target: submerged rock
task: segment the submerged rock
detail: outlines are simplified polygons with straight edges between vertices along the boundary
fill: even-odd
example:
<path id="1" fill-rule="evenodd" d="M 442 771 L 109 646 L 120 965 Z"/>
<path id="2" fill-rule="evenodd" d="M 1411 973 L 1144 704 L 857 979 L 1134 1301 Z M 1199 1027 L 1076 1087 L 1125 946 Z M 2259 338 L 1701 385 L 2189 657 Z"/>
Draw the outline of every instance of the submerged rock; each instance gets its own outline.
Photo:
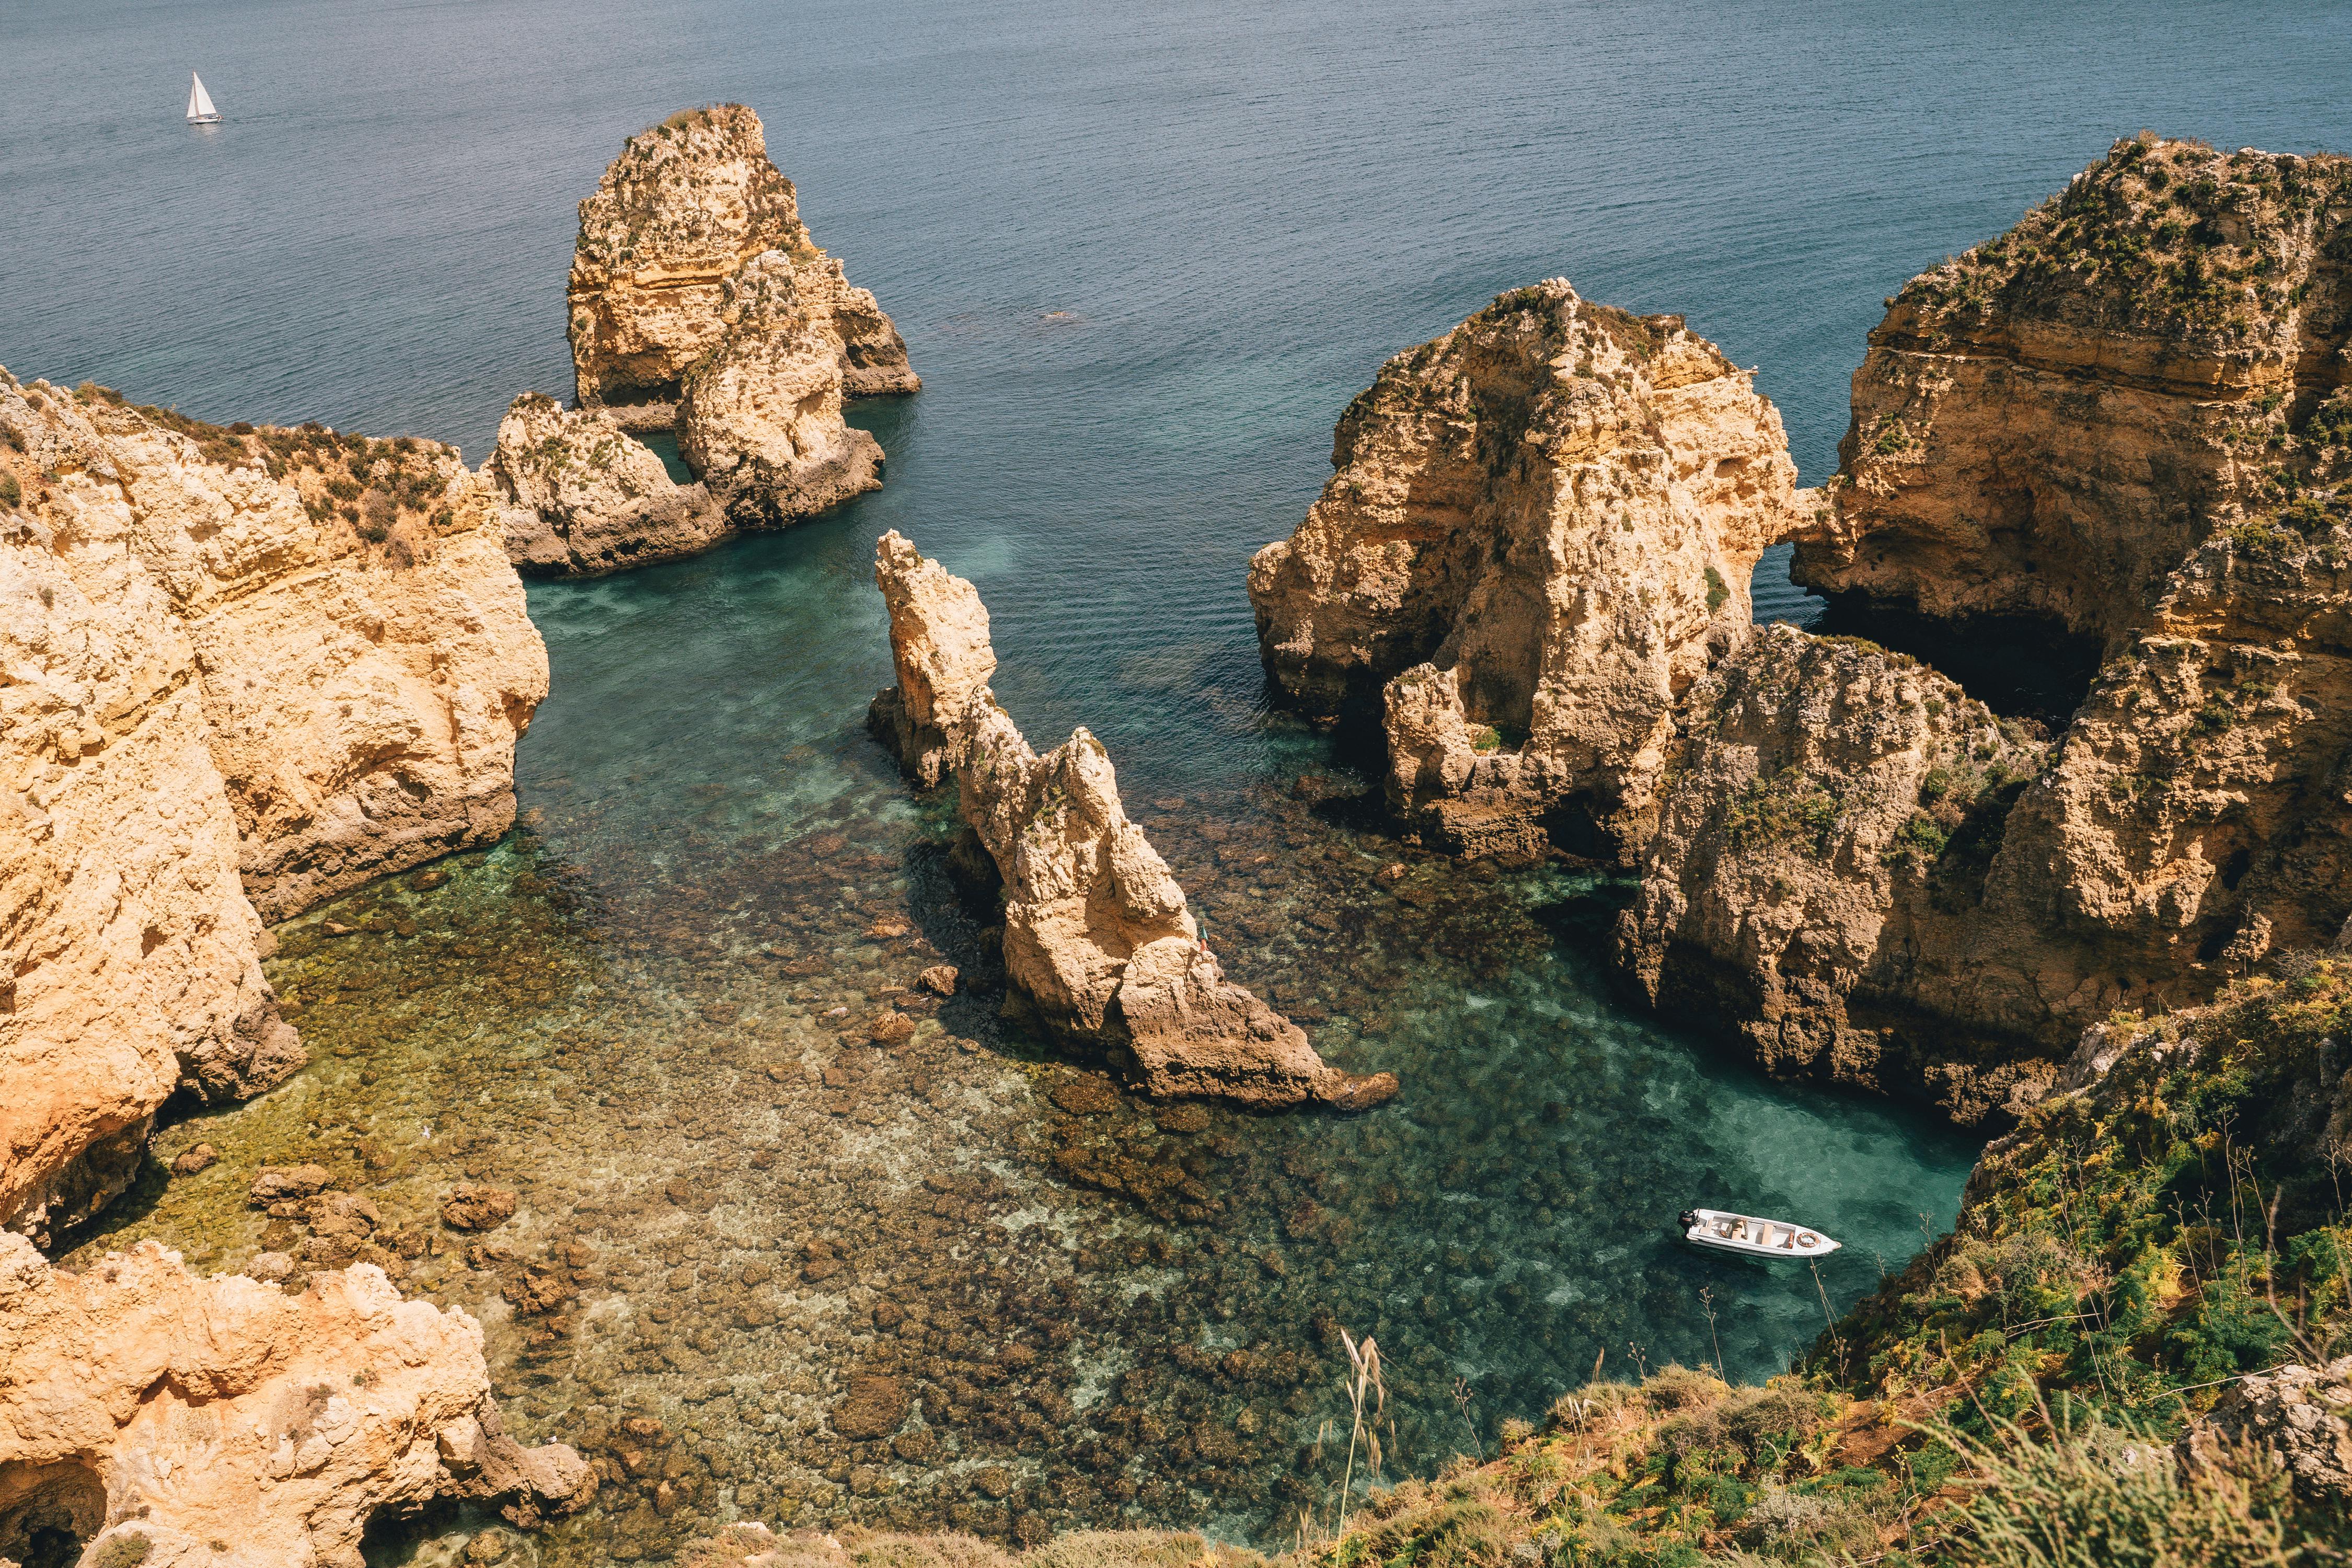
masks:
<path id="1" fill-rule="evenodd" d="M 1271 1107 L 1313 1100 L 1350 1109 L 1385 1100 L 1397 1087 L 1392 1075 L 1352 1076 L 1322 1063 L 1301 1030 L 1247 991 L 1225 981 L 1165 863 L 1124 811 L 1108 753 L 1084 728 L 1043 758 L 1032 750 L 987 686 L 995 667 L 986 613 L 975 590 L 891 531 L 877 543 L 877 580 L 889 609 L 898 685 L 877 695 L 870 722 L 911 775 L 928 785 L 954 775 L 961 816 L 1004 883 L 1003 963 L 1010 985 L 1049 1027 L 1129 1052 L 1143 1085 L 1153 1095 L 1216 1095 Z"/>
<path id="2" fill-rule="evenodd" d="M 1587 850 L 1629 856 L 1655 821 L 1654 788 L 1682 693 L 1747 631 L 1752 569 L 1766 547 L 1812 525 L 1816 498 L 1798 489 L 1779 415 L 1743 373 L 1673 316 L 1637 317 L 1581 300 L 1563 279 L 1509 292 L 1444 336 L 1393 358 L 1339 423 L 1332 479 L 1293 537 L 1259 551 L 1249 579 L 1266 670 L 1293 703 L 1318 716 L 1379 718 L 1387 738 L 1391 804 L 1432 841 L 1465 853 L 1537 850 L 1557 837 Z"/>
<path id="3" fill-rule="evenodd" d="M 700 551 L 726 531 L 727 523 L 702 484 L 677 485 L 658 456 L 632 437 L 604 410 L 567 411 L 541 393 L 525 393 L 515 399 L 499 426 L 496 449 L 482 471 L 499 497 L 499 512 L 509 558 L 519 569 L 537 574 L 587 576 Z"/>
<path id="4" fill-rule="evenodd" d="M 412 1509 L 442 1495 L 507 1500 L 510 1516 L 525 1521 L 585 1506 L 594 1494 L 594 1473 L 562 1444 L 524 1450 L 507 1434 L 491 1398 L 479 1325 L 464 1313 L 403 1300 L 374 1266 L 313 1273 L 299 1297 L 243 1275 L 194 1279 L 177 1255 L 149 1240 L 77 1276 L 50 1268 L 22 1237 L 0 1237 L 0 1558 L 23 1559 L 37 1531 L 87 1543 L 87 1561 L 188 1564 L 219 1562 L 220 1542 L 233 1536 L 238 1561 L 358 1564 L 362 1530 L 379 1509 Z"/>
<path id="5" fill-rule="evenodd" d="M 21 384 L 0 372 L 0 465 L 14 500 L 0 518 L 0 568 L 19 588 L 0 597 L 0 633 L 21 698 L 0 749 L 21 831 L 0 835 L 5 1005 L 0 1005 L 0 1222 L 39 1234 L 89 1212 L 128 1182 L 153 1113 L 177 1086 L 212 1100 L 258 1091 L 300 1066 L 303 1051 L 259 971 L 264 919 L 281 919 L 362 880 L 502 835 L 513 821 L 512 748 L 546 687 L 546 658 L 497 535 L 489 495 L 446 447 L 298 430 L 224 428 L 130 405 L 104 388 Z"/>

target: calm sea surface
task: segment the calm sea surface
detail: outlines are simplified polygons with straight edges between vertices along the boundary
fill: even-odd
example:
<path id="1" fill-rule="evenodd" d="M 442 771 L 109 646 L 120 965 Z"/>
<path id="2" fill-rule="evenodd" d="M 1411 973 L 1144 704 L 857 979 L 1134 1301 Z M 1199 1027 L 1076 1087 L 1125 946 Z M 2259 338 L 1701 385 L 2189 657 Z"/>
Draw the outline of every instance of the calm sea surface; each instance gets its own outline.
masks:
<path id="1" fill-rule="evenodd" d="M 727 1519 L 955 1525 L 1014 1537 L 1127 1519 L 1282 1538 L 1333 1497 L 1338 1328 L 1377 1334 L 1390 1359 L 1389 1472 L 1430 1469 L 1584 1380 L 1677 1359 L 1767 1375 L 1951 1218 L 1973 1144 L 1890 1106 L 1774 1087 L 1613 997 L 1603 962 L 1615 889 L 1554 871 L 1499 877 L 1403 854 L 1358 809 L 1322 741 L 1266 714 L 1243 580 L 1250 552 L 1293 528 L 1327 472 L 1332 422 L 1388 354 L 1439 332 L 1501 290 L 1555 274 L 1618 306 L 1684 312 L 1780 402 L 1808 482 L 1832 470 L 1850 375 L 1884 297 L 1921 267 L 2003 227 L 2119 136 L 2142 128 L 2287 150 L 2345 143 L 2352 25 L 2342 7 L 2221 5 L 718 5 L 547 3 L 11 5 L 0 9 L 0 359 L 20 376 L 97 380 L 194 415 L 431 435 L 481 457 L 511 395 L 570 390 L 562 298 L 577 203 L 629 132 L 689 103 L 752 104 L 817 236 L 898 320 L 926 389 L 858 410 L 890 454 L 887 489 L 811 524 L 625 577 L 531 590 L 555 680 L 519 758 L 528 828 L 428 889 L 402 879 L 325 910 L 360 934 L 290 927 L 274 967 L 318 1061 L 285 1090 L 167 1135 L 224 1152 L 202 1177 L 143 1182 L 91 1249 L 155 1234 L 216 1268 L 273 1246 L 329 1267 L 333 1247 L 242 1205 L 256 1166 L 315 1157 L 371 1198 L 408 1287 L 478 1312 L 515 1424 L 609 1460 L 601 1505 L 538 1545 L 544 1562 L 656 1561 Z M 1369 1117 L 1153 1119 L 995 1020 L 983 942 L 942 874 L 946 808 L 909 796 L 860 728 L 889 667 L 870 550 L 894 526 L 978 584 L 994 616 L 1002 695 L 1040 747 L 1088 724 L 1243 981 L 1267 991 L 1348 1068 L 1400 1071 L 1405 1093 Z M 1804 1215 L 1849 1243 L 1820 1275 L 1768 1276 L 1685 1253 L 1664 1238 L 1675 1209 L 1706 1200 Z M 480 1239 L 436 1225 L 440 1195 L 468 1176 L 518 1191 L 518 1216 Z M 441 1561 L 472 1521 L 436 1517 L 374 1546 L 383 1560 Z M 903 989 L 933 963 L 961 964 L 982 987 L 936 1008 Z M 1759 574 L 1759 615 L 1809 616 L 1780 560 Z M 228 123 L 184 126 L 188 69 L 201 69 Z M 919 1016 L 913 1041 L 867 1049 L 869 1021 L 893 1008 Z"/>

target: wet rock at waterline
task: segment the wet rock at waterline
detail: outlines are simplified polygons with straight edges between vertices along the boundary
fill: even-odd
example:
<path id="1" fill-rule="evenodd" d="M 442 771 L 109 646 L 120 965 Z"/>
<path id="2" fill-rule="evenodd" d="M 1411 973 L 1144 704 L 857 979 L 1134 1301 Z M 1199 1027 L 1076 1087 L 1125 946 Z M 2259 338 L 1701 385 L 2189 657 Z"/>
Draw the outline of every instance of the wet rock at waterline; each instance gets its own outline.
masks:
<path id="1" fill-rule="evenodd" d="M 497 492 L 508 555 L 518 569 L 537 575 L 592 575 L 685 554 L 705 548 L 727 531 L 727 521 L 703 485 L 675 483 L 658 455 L 632 436 L 605 410 L 567 411 L 543 394 L 525 393 L 515 399 L 499 429 L 496 447 L 482 473 Z"/>
<path id="2" fill-rule="evenodd" d="M 465 1314 L 404 1299 L 373 1266 L 312 1274 L 299 1297 L 253 1277 L 194 1278 L 177 1254 L 148 1241 L 76 1275 L 49 1267 L 22 1237 L 0 1234 L 0 1558 L 22 1559 L 37 1531 L 88 1543 L 89 1561 L 184 1565 L 222 1562 L 223 1540 L 234 1538 L 238 1562 L 357 1563 L 362 1531 L 379 1509 L 412 1509 L 444 1495 L 502 1501 L 518 1522 L 533 1522 L 586 1506 L 596 1490 L 593 1470 L 562 1444 L 525 1450 L 508 1435 L 491 1400 L 480 1326 Z"/>
<path id="3" fill-rule="evenodd" d="M 995 667 L 985 610 L 971 583 L 951 575 L 893 531 L 877 542 L 876 578 L 890 611 L 892 648 L 899 684 L 877 696 L 869 723 L 920 783 L 955 776 L 961 815 L 1004 884 L 1003 961 L 1013 994 L 1051 1029 L 1123 1049 L 1152 1095 L 1214 1095 L 1268 1107 L 1311 1101 L 1360 1110 L 1396 1092 L 1392 1075 L 1353 1076 L 1323 1064 L 1301 1030 L 1246 990 L 1225 980 L 1165 863 L 1125 813 L 1108 753 L 1084 728 L 1043 758 L 1032 750 L 987 686 Z"/>

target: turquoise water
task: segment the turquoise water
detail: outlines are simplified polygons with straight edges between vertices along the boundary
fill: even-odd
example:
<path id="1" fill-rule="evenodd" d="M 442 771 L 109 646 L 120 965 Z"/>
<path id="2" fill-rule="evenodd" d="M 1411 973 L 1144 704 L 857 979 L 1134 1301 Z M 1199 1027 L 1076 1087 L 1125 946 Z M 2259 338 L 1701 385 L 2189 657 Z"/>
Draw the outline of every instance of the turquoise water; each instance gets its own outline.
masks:
<path id="1" fill-rule="evenodd" d="M 2139 126 L 2287 148 L 2337 141 L 2351 37 L 2334 15 L 2228 6 L 2083 6 L 1276 5 L 396 4 L 229 4 L 14 6 L 0 24 L 14 70 L 1 106 L 0 358 L 20 374 L 98 379 L 192 414 L 432 434 L 481 455 L 515 392 L 568 389 L 562 297 L 576 204 L 625 134 L 684 104 L 731 97 L 758 107 L 814 232 L 897 317 L 926 390 L 857 411 L 890 454 L 886 489 L 818 521 L 617 579 L 530 589 L 556 683 L 519 756 L 526 828 L 434 887 L 385 883 L 288 932 L 273 970 L 319 1059 L 284 1091 L 171 1132 L 224 1153 L 201 1177 L 143 1183 L 92 1247 L 155 1233 L 215 1268 L 304 1237 L 239 1203 L 256 1165 L 316 1157 L 373 1198 L 408 1288 L 478 1312 L 515 1424 L 612 1458 L 623 1478 L 543 1546 L 546 1561 L 656 1560 L 724 1519 L 952 1523 L 1011 1536 L 1126 1518 L 1279 1536 L 1335 1482 L 1336 1328 L 1376 1334 L 1391 1356 L 1395 1466 L 1426 1470 L 1583 1380 L 1677 1359 L 1769 1373 L 1951 1216 L 1973 1145 L 1895 1107 L 1778 1088 L 1617 1001 L 1601 966 L 1616 890 L 1555 870 L 1504 876 L 1399 852 L 1319 740 L 1267 712 L 1242 583 L 1249 552 L 1292 529 L 1327 472 L 1332 421 L 1387 354 L 1441 331 L 1503 289 L 1557 273 L 1613 304 L 1687 313 L 1780 403 L 1808 481 L 1831 471 L 1851 373 L 1882 297 L 1926 263 L 1994 231 Z M 1040 744 L 1087 723 L 1242 980 L 1268 993 L 1345 1066 L 1398 1070 L 1406 1090 L 1373 1115 L 1160 1121 L 996 1024 L 985 951 L 942 871 L 946 808 L 908 796 L 860 724 L 888 668 L 870 547 L 894 526 L 978 584 L 994 616 L 1002 697 Z M 1664 1237 L 1674 1210 L 1707 1198 L 1805 1215 L 1849 1242 L 1816 1280 L 1688 1255 Z M 517 1218 L 481 1241 L 438 1229 L 439 1195 L 467 1177 L 516 1189 Z M 894 1438 L 835 1429 L 852 1376 L 896 1378 L 911 1401 Z M 208 132 L 177 120 L 192 65 L 229 119 Z M 906 989 L 941 960 L 980 984 L 940 1005 Z M 1810 613 L 1767 561 L 1759 614 Z M 879 1010 L 919 1020 L 905 1046 L 866 1047 Z M 430 1529 L 379 1553 L 431 1558 Z"/>

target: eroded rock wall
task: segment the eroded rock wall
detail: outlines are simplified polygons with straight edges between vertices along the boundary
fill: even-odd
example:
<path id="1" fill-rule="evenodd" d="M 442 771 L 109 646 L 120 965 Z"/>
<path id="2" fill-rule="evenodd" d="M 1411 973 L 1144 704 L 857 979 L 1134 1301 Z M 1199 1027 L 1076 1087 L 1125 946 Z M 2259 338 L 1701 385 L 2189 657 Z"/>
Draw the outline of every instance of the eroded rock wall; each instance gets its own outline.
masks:
<path id="1" fill-rule="evenodd" d="M 1655 823 L 1655 788 L 1679 700 L 1707 667 L 1747 635 L 1752 568 L 1766 547 L 1813 524 L 1815 497 L 1798 490 L 1780 417 L 1743 373 L 1673 316 L 1639 318 L 1584 300 L 1561 279 L 1508 293 L 1446 335 L 1392 359 L 1340 420 L 1331 479 L 1294 536 L 1258 552 L 1249 579 L 1266 670 L 1291 702 L 1320 717 L 1379 720 L 1388 745 L 1390 800 L 1411 826 L 1441 844 L 1470 853 L 1536 849 L 1562 837 L 1591 852 L 1629 856 Z"/>
<path id="2" fill-rule="evenodd" d="M 0 1222 L 42 1236 L 89 1212 L 129 1180 L 153 1113 L 177 1087 L 215 1100 L 268 1088 L 303 1060 L 257 967 L 268 942 L 260 927 L 373 877 L 499 836 L 513 821 L 512 748 L 546 687 L 546 658 L 505 554 L 488 492 L 446 447 L 304 431 L 226 429 L 124 404 L 104 389 L 24 385 L 0 375 L 0 563 L 11 588 L 0 605 L 0 641 L 9 649 L 0 807 L 21 830 L 0 836 L 7 1005 L 0 1017 Z"/>
<path id="3" fill-rule="evenodd" d="M 1823 591 L 1945 621 L 2017 616 L 2117 649 L 2146 620 L 2167 576 L 2213 528 L 2285 499 L 2294 483 L 2342 467 L 2352 293 L 2347 293 L 2352 163 L 2339 157 L 2220 152 L 2193 142 L 2125 141 L 2006 234 L 1913 279 L 1889 305 L 1857 373 L 1832 526 L 1798 549 L 1796 579 Z"/>
<path id="4" fill-rule="evenodd" d="M 877 582 L 889 608 L 898 684 L 877 697 L 871 723 L 914 778 L 929 785 L 954 777 L 961 816 L 1003 881 L 1005 973 L 1013 991 L 1050 1029 L 1129 1053 L 1145 1090 L 1155 1095 L 1213 1095 L 1271 1108 L 1312 1100 L 1353 1109 L 1388 1098 L 1397 1088 L 1393 1075 L 1352 1076 L 1322 1062 L 1301 1029 L 1223 974 L 1167 866 L 1123 809 L 1113 766 L 1099 742 L 1083 728 L 1042 758 L 1030 747 L 987 685 L 995 667 L 985 610 L 971 583 L 953 576 L 894 531 L 877 542 Z"/>
<path id="5" fill-rule="evenodd" d="M 25 1238 L 0 1232 L 0 1555 L 15 1562 L 44 1531 L 88 1543 L 88 1561 L 200 1568 L 224 1562 L 359 1565 L 362 1527 L 378 1509 L 416 1507 L 438 1496 L 508 1497 L 510 1517 L 530 1521 L 585 1505 L 594 1495 L 593 1471 L 562 1444 L 524 1450 L 506 1435 L 490 1398 L 480 1326 L 463 1312 L 404 1300 L 373 1264 L 314 1274 L 299 1297 L 243 1276 L 192 1277 L 178 1256 L 148 1240 L 78 1275 L 49 1268 Z"/>
<path id="6" fill-rule="evenodd" d="M 606 410 L 568 411 L 541 393 L 518 395 L 499 426 L 496 447 L 482 473 L 498 496 L 500 524 L 509 559 L 519 570 L 536 575 L 593 575 L 686 554 L 705 548 L 726 531 L 726 521 L 701 483 L 677 485 L 658 456 L 626 431 Z"/>
<path id="7" fill-rule="evenodd" d="M 1619 921 L 1618 960 L 1650 1000 L 1668 1015 L 1724 1022 L 1768 1071 L 1926 1094 L 1970 1122 L 2048 1080 L 2034 1037 L 1940 1021 L 1984 976 L 1973 967 L 1984 880 L 2012 803 L 2041 767 L 2046 748 L 2027 728 L 2001 719 L 1916 659 L 1850 639 L 1818 637 L 1782 624 L 1767 628 L 1716 668 L 1692 695 L 1684 739 L 1668 773 L 1662 825 L 1643 854 L 1639 896 Z"/>

